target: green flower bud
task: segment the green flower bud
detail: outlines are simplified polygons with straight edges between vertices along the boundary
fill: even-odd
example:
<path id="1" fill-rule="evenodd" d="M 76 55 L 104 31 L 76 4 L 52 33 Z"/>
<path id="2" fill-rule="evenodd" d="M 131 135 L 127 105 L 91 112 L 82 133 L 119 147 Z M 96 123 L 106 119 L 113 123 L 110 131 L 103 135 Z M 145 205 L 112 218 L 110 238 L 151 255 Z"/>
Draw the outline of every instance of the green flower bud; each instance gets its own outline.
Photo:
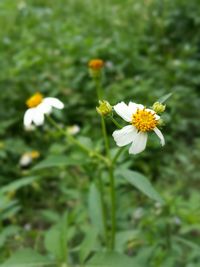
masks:
<path id="1" fill-rule="evenodd" d="M 112 107 L 108 101 L 104 100 L 103 101 L 99 101 L 99 107 L 96 107 L 97 112 L 102 116 L 106 116 L 109 115 L 112 111 Z"/>
<path id="2" fill-rule="evenodd" d="M 163 113 L 165 111 L 166 105 L 163 105 L 163 104 L 159 102 L 155 102 L 153 105 L 153 109 L 156 113 L 160 114 L 158 113 Z"/>

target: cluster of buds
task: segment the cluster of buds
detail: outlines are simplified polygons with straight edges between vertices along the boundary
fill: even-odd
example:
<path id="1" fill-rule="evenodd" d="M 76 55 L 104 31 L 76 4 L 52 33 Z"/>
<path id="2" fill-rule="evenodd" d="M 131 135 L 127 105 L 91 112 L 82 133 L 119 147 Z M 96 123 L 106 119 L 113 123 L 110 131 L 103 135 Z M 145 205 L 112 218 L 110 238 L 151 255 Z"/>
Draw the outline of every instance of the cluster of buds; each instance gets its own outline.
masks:
<path id="1" fill-rule="evenodd" d="M 166 108 L 166 105 L 163 105 L 163 104 L 159 102 L 155 102 L 153 105 L 153 107 L 152 107 L 154 111 L 158 114 L 160 114 L 164 112 Z"/>
<path id="2" fill-rule="evenodd" d="M 100 106 L 96 107 L 97 112 L 102 116 L 106 116 L 112 113 L 112 107 L 108 101 L 104 100 L 100 101 L 102 100 L 99 101 L 99 105 Z"/>
<path id="3" fill-rule="evenodd" d="M 93 79 L 97 79 L 101 77 L 102 73 L 102 69 L 104 65 L 104 61 L 100 59 L 92 59 L 94 60 L 90 60 L 88 64 L 89 69 L 89 73 L 90 75 Z"/>
<path id="4" fill-rule="evenodd" d="M 158 114 L 160 114 L 164 112 L 166 108 L 166 105 L 163 105 L 163 104 L 159 102 L 155 102 L 152 107 L 154 111 Z M 158 124 L 160 127 L 164 126 L 165 123 L 164 122 L 162 118 L 160 118 Z"/>

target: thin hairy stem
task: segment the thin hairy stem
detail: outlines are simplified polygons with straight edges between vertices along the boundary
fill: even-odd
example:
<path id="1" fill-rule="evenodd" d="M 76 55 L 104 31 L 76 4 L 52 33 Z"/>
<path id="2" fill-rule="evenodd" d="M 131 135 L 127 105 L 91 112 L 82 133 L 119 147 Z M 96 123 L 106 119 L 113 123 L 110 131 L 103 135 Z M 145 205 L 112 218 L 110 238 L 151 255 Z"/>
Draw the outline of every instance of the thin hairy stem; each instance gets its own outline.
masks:
<path id="1" fill-rule="evenodd" d="M 90 149 L 81 143 L 75 138 L 66 131 L 59 126 L 52 118 L 53 117 L 47 116 L 48 121 L 63 135 L 67 137 L 68 140 L 72 143 L 76 145 L 81 149 L 87 153 L 90 157 L 95 157 L 102 161 L 107 165 L 111 164 L 110 163 L 109 160 L 105 157 L 104 157 L 96 151 Z"/>

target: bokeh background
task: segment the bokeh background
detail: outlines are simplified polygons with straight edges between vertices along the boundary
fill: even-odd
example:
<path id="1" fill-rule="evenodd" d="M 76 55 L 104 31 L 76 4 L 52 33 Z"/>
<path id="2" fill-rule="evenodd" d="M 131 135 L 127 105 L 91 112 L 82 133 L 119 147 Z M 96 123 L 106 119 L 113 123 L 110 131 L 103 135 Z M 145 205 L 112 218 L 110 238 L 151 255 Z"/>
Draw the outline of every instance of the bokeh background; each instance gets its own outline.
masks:
<path id="1" fill-rule="evenodd" d="M 198 267 L 200 263 L 200 176 L 200 52 L 200 0 L 101 0 L 0 0 L 0 56 L 1 60 L 0 83 L 0 217 L 0 257 L 1 263 L 19 247 L 33 246 L 43 253 L 42 239 L 46 230 L 66 208 L 73 210 L 72 223 L 73 227 L 81 223 L 80 232 L 85 232 L 88 226 L 86 204 L 88 184 L 91 178 L 85 175 L 83 166 L 75 167 L 69 171 L 63 163 L 52 169 L 33 170 L 34 166 L 52 155 L 62 162 L 63 156 L 85 160 L 84 156 L 76 149 L 68 151 L 58 133 L 47 124 L 43 128 L 33 132 L 25 132 L 23 128 L 23 116 L 26 109 L 25 103 L 27 98 L 38 90 L 46 96 L 55 96 L 62 100 L 66 106 L 63 112 L 55 112 L 55 117 L 62 126 L 77 124 L 82 128 L 79 134 L 84 140 L 100 147 L 102 143 L 98 115 L 95 109 L 97 103 L 94 88 L 88 74 L 87 63 L 91 58 L 102 58 L 105 62 L 104 88 L 106 99 L 112 104 L 129 100 L 150 106 L 158 99 L 172 91 L 172 95 L 168 100 L 163 130 L 166 140 L 166 146 L 161 149 L 156 138 L 152 137 L 145 152 L 135 157 L 130 157 L 126 152 L 123 156 L 123 162 L 149 177 L 168 204 L 167 209 L 153 203 L 130 188 L 123 187 L 119 194 L 121 198 L 118 211 L 119 229 L 135 227 L 143 236 L 144 241 L 124 243 L 122 248 L 132 255 L 137 255 L 141 266 L 177 266 Z M 41 155 L 25 170 L 19 166 L 19 160 L 23 154 L 35 150 Z M 163 248 L 164 239 L 168 236 L 168 230 L 172 235 L 172 251 L 166 252 Z M 72 246 L 76 247 L 80 238 L 72 234 Z M 144 253 L 151 255 L 151 260 L 142 263 Z M 115 127 L 110 122 L 109 128 L 110 136 Z M 33 178 L 26 181 L 26 177 Z"/>

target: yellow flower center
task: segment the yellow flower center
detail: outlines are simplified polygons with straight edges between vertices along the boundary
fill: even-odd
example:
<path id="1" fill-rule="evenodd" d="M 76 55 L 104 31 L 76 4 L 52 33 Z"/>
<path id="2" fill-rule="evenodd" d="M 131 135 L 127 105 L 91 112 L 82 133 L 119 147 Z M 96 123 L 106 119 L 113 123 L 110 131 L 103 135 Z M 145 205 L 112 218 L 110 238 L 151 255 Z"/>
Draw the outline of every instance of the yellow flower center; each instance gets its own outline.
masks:
<path id="1" fill-rule="evenodd" d="M 31 157 L 32 159 L 36 159 L 40 157 L 40 153 L 38 151 L 34 150 L 30 152 Z"/>
<path id="2" fill-rule="evenodd" d="M 30 108 L 36 107 L 37 106 L 41 103 L 43 99 L 43 95 L 40 93 L 38 92 L 36 93 L 32 96 L 26 101 L 26 105 Z"/>
<path id="3" fill-rule="evenodd" d="M 145 109 L 138 109 L 137 112 L 132 115 L 132 119 L 131 124 L 136 127 L 139 131 L 144 132 L 150 131 L 154 129 L 157 126 L 158 122 L 155 117 L 154 114 L 144 108 Z"/>

